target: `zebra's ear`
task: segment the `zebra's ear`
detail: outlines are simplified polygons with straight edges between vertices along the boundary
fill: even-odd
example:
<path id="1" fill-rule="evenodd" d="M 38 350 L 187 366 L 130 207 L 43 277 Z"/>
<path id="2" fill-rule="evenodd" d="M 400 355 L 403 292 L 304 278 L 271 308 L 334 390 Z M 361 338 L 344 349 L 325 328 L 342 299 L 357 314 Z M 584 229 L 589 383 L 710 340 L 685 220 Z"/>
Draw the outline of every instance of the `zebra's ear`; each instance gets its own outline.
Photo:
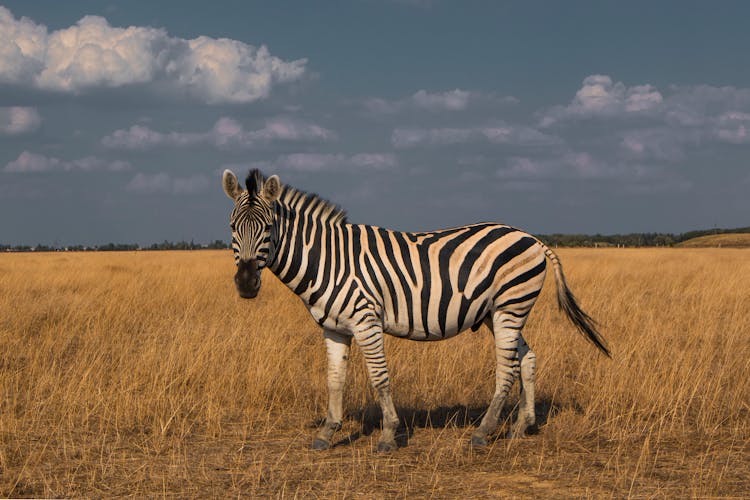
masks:
<path id="1" fill-rule="evenodd" d="M 272 202 L 276 201 L 278 199 L 281 192 L 281 184 L 278 175 L 271 175 L 264 183 L 262 189 L 262 195 L 267 201 Z"/>
<path id="2" fill-rule="evenodd" d="M 239 185 L 238 180 L 235 174 L 231 171 L 227 169 L 223 172 L 222 181 L 223 189 L 227 196 L 235 201 L 242 191 L 241 187 Z"/>

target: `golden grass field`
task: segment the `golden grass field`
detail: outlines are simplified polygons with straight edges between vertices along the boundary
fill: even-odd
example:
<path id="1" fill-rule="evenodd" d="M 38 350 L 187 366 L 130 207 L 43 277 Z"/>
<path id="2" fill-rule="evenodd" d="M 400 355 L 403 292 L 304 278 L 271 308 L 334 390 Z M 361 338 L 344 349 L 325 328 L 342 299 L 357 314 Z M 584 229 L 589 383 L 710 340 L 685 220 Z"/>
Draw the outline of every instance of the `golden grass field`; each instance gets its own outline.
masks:
<path id="1" fill-rule="evenodd" d="M 352 497 L 604 497 L 625 498 L 750 497 L 750 249 L 560 249 L 568 280 L 585 310 L 597 318 L 614 354 L 609 361 L 583 340 L 557 310 L 551 275 L 523 334 L 538 354 L 537 404 L 538 434 L 517 440 L 496 439 L 487 450 L 472 449 L 466 444 L 494 389 L 494 358 L 489 331 L 469 332 L 446 342 L 418 343 L 390 338 L 387 344 L 395 401 L 403 423 L 399 451 L 383 455 L 374 453 L 380 417 L 359 353 L 354 348 L 344 400 L 348 415 L 335 447 L 323 453 L 308 449 L 327 404 L 323 337 L 300 301 L 271 275 L 265 276 L 262 292 L 255 301 L 240 300 L 233 287 L 234 264 L 230 251 L 13 254 L 0 255 L 0 496 L 69 497 L 133 496 L 200 497 L 250 496 L 347 498 Z M 509 415 L 518 397 L 515 389 L 504 414 Z"/>

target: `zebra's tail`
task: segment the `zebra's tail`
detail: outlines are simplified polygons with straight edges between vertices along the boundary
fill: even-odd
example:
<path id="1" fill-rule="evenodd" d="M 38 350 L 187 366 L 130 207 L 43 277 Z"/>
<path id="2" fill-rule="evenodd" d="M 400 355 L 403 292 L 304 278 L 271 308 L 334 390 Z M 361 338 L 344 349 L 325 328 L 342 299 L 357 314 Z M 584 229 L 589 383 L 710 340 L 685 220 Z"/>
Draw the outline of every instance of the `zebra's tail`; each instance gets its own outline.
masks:
<path id="1" fill-rule="evenodd" d="M 567 317 L 585 337 L 607 356 L 611 358 L 611 353 L 602 336 L 597 330 L 595 320 L 582 310 L 578 304 L 572 292 L 568 286 L 563 272 L 562 265 L 557 255 L 544 244 L 539 242 L 544 250 L 546 256 L 551 262 L 553 266 L 555 275 L 558 304 L 559 308 L 563 310 Z"/>

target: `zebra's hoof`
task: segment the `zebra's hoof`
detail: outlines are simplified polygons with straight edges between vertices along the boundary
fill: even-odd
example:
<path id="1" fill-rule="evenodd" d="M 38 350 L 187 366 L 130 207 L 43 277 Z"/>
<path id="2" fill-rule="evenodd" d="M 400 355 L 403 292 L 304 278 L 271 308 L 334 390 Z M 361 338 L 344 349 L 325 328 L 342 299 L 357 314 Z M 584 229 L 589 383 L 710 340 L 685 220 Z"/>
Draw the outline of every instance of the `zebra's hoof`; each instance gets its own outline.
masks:
<path id="1" fill-rule="evenodd" d="M 326 450 L 330 448 L 330 442 L 324 440 L 319 438 L 316 438 L 313 443 L 311 447 L 314 450 Z"/>
<path id="2" fill-rule="evenodd" d="M 474 435 L 471 439 L 470 443 L 472 447 L 483 447 L 481 448 L 488 446 L 488 442 L 486 438 L 481 436 Z"/>
<path id="3" fill-rule="evenodd" d="M 378 444 L 377 448 L 377 452 L 380 453 L 394 452 L 397 448 L 397 444 L 393 441 L 380 441 Z"/>

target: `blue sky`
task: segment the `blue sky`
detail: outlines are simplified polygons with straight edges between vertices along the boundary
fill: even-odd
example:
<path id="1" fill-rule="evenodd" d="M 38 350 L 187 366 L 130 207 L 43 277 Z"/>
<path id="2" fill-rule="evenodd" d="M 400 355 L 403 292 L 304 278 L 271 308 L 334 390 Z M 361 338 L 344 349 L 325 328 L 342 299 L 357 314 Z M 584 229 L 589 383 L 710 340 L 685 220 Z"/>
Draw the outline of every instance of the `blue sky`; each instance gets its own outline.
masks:
<path id="1" fill-rule="evenodd" d="M 504 222 L 535 233 L 578 232 L 684 231 L 698 228 L 747 226 L 750 222 L 750 36 L 746 28 L 750 5 L 745 2 L 483 2 L 354 0 L 349 2 L 50 1 L 0 3 L 0 244 L 57 244 L 227 239 L 230 204 L 220 188 L 220 172 L 229 167 L 242 176 L 253 167 L 340 204 L 353 221 L 407 230 L 427 230 L 485 220 Z"/>

